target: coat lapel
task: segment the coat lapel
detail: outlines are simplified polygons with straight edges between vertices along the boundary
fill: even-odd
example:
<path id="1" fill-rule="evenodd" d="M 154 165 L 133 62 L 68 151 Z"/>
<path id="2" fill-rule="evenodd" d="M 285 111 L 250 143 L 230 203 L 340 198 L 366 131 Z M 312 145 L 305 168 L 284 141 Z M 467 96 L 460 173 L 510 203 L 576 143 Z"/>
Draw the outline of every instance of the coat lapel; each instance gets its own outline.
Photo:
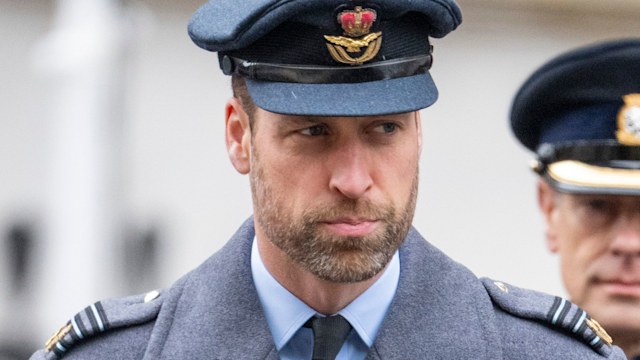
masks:
<path id="1" fill-rule="evenodd" d="M 478 279 L 468 270 L 452 260 L 424 240 L 413 228 L 400 250 L 401 268 L 400 282 L 393 302 L 383 323 L 367 359 L 473 359 L 501 359 L 502 355 L 498 333 L 495 327 L 491 302 Z"/>
<path id="2" fill-rule="evenodd" d="M 145 359 L 278 359 L 277 352 L 252 280 L 250 260 L 251 246 L 254 237 L 253 220 L 249 218 L 226 245 L 203 264 L 178 282 L 170 290 L 156 323 Z"/>

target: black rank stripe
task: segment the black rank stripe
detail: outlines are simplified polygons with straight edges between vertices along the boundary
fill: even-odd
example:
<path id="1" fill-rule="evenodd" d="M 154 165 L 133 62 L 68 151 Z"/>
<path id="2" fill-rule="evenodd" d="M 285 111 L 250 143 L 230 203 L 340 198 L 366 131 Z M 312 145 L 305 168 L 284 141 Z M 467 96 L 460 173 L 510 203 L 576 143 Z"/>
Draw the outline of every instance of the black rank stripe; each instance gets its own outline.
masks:
<path id="1" fill-rule="evenodd" d="M 72 329 L 69 332 L 70 335 L 74 343 L 79 341 L 80 339 L 76 333 L 76 332 L 72 325 Z"/>
<path id="2" fill-rule="evenodd" d="M 75 315 L 74 319 L 82 336 L 84 339 L 88 334 L 88 333 L 81 318 L 80 313 Z"/>
<path id="3" fill-rule="evenodd" d="M 77 343 L 80 339 L 81 338 L 77 335 L 76 330 L 73 324 L 73 321 L 69 321 L 68 323 L 71 327 L 70 331 L 68 333 L 71 338 L 72 342 L 73 343 Z"/>
<path id="4" fill-rule="evenodd" d="M 601 347 L 603 345 L 603 341 L 602 340 L 592 328 L 586 325 L 586 320 L 583 325 L 585 325 L 585 329 L 583 330 L 583 334 L 585 334 L 587 330 L 587 328 L 591 331 L 591 335 L 587 336 L 586 338 L 588 342 L 592 347 L 597 349 Z M 596 342 L 592 344 L 592 341 L 597 338 L 598 339 L 597 342 Z M 591 320 L 591 316 L 588 316 L 587 319 Z"/>
<path id="5" fill-rule="evenodd" d="M 564 320 L 568 313 L 571 309 L 572 308 L 572 304 L 571 303 L 567 303 L 564 307 L 560 314 L 560 315 L 556 323 L 560 325 L 564 324 Z"/>
<path id="6" fill-rule="evenodd" d="M 578 330 L 574 331 L 574 329 L 577 323 L 580 319 L 582 315 L 584 312 L 585 311 L 579 308 L 578 309 L 578 310 L 572 319 L 569 325 L 569 329 L 573 332 L 578 332 L 576 331 Z"/>
<path id="7" fill-rule="evenodd" d="M 593 348 L 597 350 L 601 349 L 604 345 L 604 343 L 600 337 L 596 343 L 592 345 Z"/>
<path id="8" fill-rule="evenodd" d="M 57 357 L 62 357 L 65 353 L 72 346 L 62 341 L 64 339 L 61 339 L 53 346 L 52 350 Z"/>
<path id="9" fill-rule="evenodd" d="M 562 301 L 562 299 L 561 298 L 556 296 L 554 300 L 554 302 L 547 316 L 548 322 L 551 323 L 553 322 L 553 318 L 556 312 Z"/>
<path id="10" fill-rule="evenodd" d="M 586 321 L 584 321 L 578 329 L 577 332 L 579 334 L 583 334 L 583 336 L 585 332 L 587 327 Z"/>
<path id="11" fill-rule="evenodd" d="M 59 343 L 66 349 L 70 349 L 73 344 L 74 343 L 66 340 L 63 338 L 59 340 Z"/>
<path id="12" fill-rule="evenodd" d="M 100 331 L 97 321 L 90 306 L 84 310 L 90 322 L 92 328 L 91 329 L 91 333 L 94 334 L 99 333 Z"/>
<path id="13" fill-rule="evenodd" d="M 96 302 L 95 305 L 103 325 L 105 331 L 109 329 L 110 327 L 106 314 L 102 305 L 101 302 Z"/>
<path id="14" fill-rule="evenodd" d="M 56 347 L 55 346 L 52 350 L 56 356 L 61 357 L 64 355 L 64 352 L 59 349 Z"/>

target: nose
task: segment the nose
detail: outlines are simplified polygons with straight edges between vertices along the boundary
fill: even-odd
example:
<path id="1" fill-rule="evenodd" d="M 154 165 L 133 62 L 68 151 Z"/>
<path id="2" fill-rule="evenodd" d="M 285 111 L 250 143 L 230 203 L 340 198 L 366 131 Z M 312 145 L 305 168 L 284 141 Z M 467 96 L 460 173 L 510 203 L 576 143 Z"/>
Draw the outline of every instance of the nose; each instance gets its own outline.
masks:
<path id="1" fill-rule="evenodd" d="M 614 255 L 630 257 L 631 256 L 636 257 L 640 257 L 640 214 L 635 213 L 635 216 L 624 219 L 618 225 L 611 247 Z"/>
<path id="2" fill-rule="evenodd" d="M 373 186 L 373 180 L 371 174 L 370 157 L 365 147 L 357 142 L 350 142 L 338 147 L 328 161 L 328 165 L 331 169 L 331 175 L 329 185 L 332 191 L 337 192 L 350 199 L 358 199 L 364 196 Z"/>

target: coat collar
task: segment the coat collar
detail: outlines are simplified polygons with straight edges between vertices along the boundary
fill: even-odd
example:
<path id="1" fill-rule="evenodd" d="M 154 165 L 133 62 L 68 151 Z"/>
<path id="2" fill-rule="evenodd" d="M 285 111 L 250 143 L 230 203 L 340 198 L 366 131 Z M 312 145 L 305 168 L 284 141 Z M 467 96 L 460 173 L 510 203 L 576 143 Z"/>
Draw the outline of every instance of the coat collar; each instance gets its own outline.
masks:
<path id="1" fill-rule="evenodd" d="M 170 290 L 158 318 L 145 359 L 278 359 L 277 353 L 253 283 L 250 266 L 251 240 L 254 236 L 253 218 L 249 218 L 239 229 L 225 246 L 200 266 L 177 282 Z"/>
<path id="2" fill-rule="evenodd" d="M 474 274 L 448 257 L 423 239 L 416 230 L 412 229 L 400 250 L 401 270 L 400 281 L 394 300 L 367 359 L 413 359 L 424 358 L 426 354 L 438 354 L 433 358 L 478 359 L 502 359 L 501 340 L 495 326 L 492 304 L 482 285 Z"/>
<path id="3" fill-rule="evenodd" d="M 394 359 L 423 358 L 425 354 L 446 354 L 446 358 L 467 359 L 502 359 L 499 336 L 493 321 L 493 311 L 490 299 L 478 279 L 467 269 L 456 263 L 424 240 L 413 228 L 400 250 L 401 275 L 396 295 L 367 359 Z M 250 265 L 251 244 L 254 236 L 253 219 L 249 218 L 226 245 L 199 267 L 181 279 L 169 290 L 150 340 L 145 359 L 234 359 L 243 358 L 276 360 L 278 356 L 252 280 Z"/>

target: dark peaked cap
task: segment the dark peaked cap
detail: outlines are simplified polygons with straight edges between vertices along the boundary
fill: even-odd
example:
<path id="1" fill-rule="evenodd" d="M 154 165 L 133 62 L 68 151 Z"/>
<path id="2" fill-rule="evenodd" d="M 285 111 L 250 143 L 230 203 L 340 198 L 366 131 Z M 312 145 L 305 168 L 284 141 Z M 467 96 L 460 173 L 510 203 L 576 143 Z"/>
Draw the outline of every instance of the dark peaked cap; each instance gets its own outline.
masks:
<path id="1" fill-rule="evenodd" d="M 523 145 L 536 152 L 537 160 L 533 165 L 535 170 L 559 191 L 575 193 L 588 193 L 622 195 L 640 195 L 640 38 L 602 42 L 570 51 L 553 59 L 532 74 L 517 94 L 512 105 L 511 122 L 513 132 Z"/>
<path id="2" fill-rule="evenodd" d="M 461 24 L 461 12 L 454 0 L 389 0 L 367 1 L 339 0 L 212 0 L 205 4 L 193 15 L 188 30 L 193 41 L 204 49 L 218 52 L 221 67 L 227 75 L 235 74 L 246 78 L 249 92 L 258 106 L 277 113 L 326 116 L 365 116 L 413 111 L 430 106 L 437 100 L 437 90 L 428 71 L 432 62 L 432 48 L 429 43 L 429 37 L 443 37 Z M 347 25 L 349 17 L 358 20 Z M 355 24 L 355 30 L 348 27 Z"/>
<path id="3" fill-rule="evenodd" d="M 513 131 L 520 142 L 534 152 L 540 144 L 546 142 L 557 142 L 578 139 L 614 139 L 615 121 L 607 122 L 608 130 L 597 128 L 592 132 L 587 132 L 597 123 L 606 123 L 594 117 L 590 121 L 583 116 L 588 123 L 581 127 L 576 125 L 571 129 L 559 129 L 560 125 L 555 123 L 566 121 L 565 117 L 583 109 L 611 105 L 616 112 L 623 103 L 622 96 L 640 92 L 640 38 L 602 42 L 579 48 L 556 57 L 535 71 L 521 87 L 514 100 L 511 111 L 511 123 Z"/>
<path id="4" fill-rule="evenodd" d="M 311 16 L 318 15 L 317 21 L 324 22 L 319 13 L 333 10 L 344 4 L 363 4 L 367 7 L 368 2 L 359 2 L 346 0 L 304 0 L 298 1 L 284 0 L 213 0 L 205 4 L 194 13 L 188 27 L 189 34 L 194 42 L 201 48 L 211 51 L 226 51 L 246 47 L 284 22 L 300 14 Z M 408 12 L 417 12 L 425 15 L 430 28 L 430 36 L 437 38 L 443 37 L 456 28 L 461 22 L 461 11 L 453 0 L 380 0 L 373 3 L 378 5 L 386 11 L 390 17 L 397 17 Z"/>

